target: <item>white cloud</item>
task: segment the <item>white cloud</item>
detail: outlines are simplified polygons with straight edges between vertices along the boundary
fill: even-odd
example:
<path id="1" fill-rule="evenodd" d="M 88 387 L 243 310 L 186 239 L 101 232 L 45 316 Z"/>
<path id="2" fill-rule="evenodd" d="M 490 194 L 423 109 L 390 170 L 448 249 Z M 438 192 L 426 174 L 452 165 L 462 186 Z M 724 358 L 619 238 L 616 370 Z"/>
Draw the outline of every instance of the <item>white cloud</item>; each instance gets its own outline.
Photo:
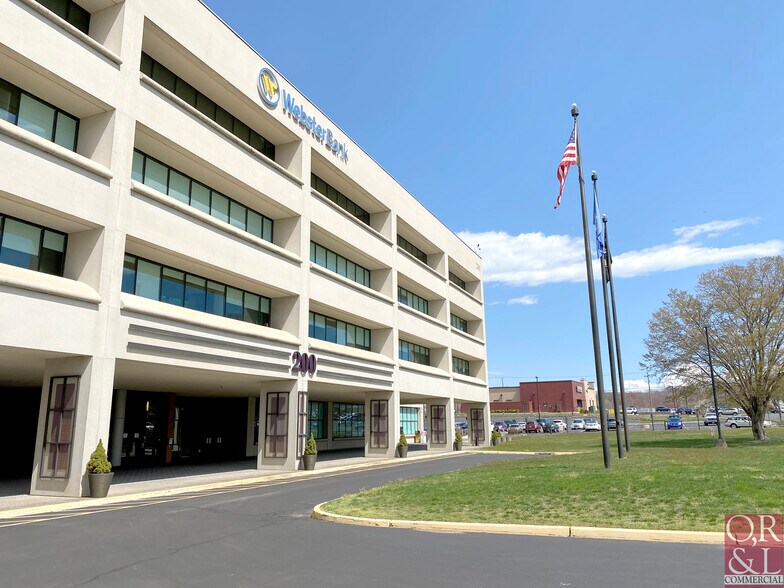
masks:
<path id="1" fill-rule="evenodd" d="M 485 281 L 489 283 L 496 282 L 511 286 L 534 286 L 552 283 L 585 281 L 584 245 L 581 238 L 564 235 L 545 235 L 541 232 L 510 235 L 506 232 L 492 231 L 477 233 L 465 231 L 458 234 L 466 243 L 480 243 Z M 757 221 L 757 219 L 744 218 L 726 221 L 717 221 L 674 229 L 676 241 L 639 250 L 632 250 L 613 256 L 613 277 L 627 278 L 658 272 L 743 260 L 755 257 L 777 255 L 784 253 L 784 241 L 776 240 L 724 247 L 706 247 L 691 239 L 702 234 L 710 236 Z M 594 261 L 594 274 L 598 277 L 599 269 L 598 262 Z"/>
<path id="2" fill-rule="evenodd" d="M 528 305 L 534 305 L 538 303 L 538 298 L 533 295 L 527 295 L 521 297 L 513 298 L 507 301 L 507 304 Z"/>
<path id="3" fill-rule="evenodd" d="M 718 236 L 721 232 L 733 229 L 744 225 L 757 223 L 760 219 L 756 218 L 747 217 L 725 221 L 713 221 L 697 225 L 681 227 L 673 229 L 674 234 L 678 237 L 678 242 L 684 243 L 690 241 L 701 234 L 705 234 L 710 238 Z"/>

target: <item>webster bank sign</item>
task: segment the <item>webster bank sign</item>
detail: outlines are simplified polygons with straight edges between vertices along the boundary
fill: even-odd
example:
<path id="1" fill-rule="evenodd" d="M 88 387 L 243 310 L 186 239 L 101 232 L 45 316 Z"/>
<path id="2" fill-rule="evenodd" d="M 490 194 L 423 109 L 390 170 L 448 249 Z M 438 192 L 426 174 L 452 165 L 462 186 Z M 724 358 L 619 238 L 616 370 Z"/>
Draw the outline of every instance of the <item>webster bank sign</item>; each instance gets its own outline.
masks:
<path id="1" fill-rule="evenodd" d="M 315 116 L 308 115 L 303 105 L 297 104 L 293 96 L 281 88 L 275 75 L 270 69 L 265 67 L 260 70 L 258 74 L 257 84 L 260 95 L 265 104 L 272 109 L 276 108 L 282 99 L 284 112 L 297 123 L 318 142 L 322 144 L 337 157 L 344 161 L 348 160 L 347 144 L 339 142 L 331 129 L 321 126 Z"/>

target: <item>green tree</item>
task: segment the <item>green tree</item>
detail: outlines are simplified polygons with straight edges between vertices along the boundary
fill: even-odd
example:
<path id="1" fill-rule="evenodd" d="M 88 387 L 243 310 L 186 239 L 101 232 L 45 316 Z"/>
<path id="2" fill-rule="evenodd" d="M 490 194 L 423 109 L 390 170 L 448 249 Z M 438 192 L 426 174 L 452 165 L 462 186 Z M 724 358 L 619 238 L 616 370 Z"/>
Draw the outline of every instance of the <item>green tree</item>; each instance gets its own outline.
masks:
<path id="1" fill-rule="evenodd" d="M 763 424 L 768 405 L 784 386 L 784 257 L 755 258 L 744 265 L 729 264 L 701 274 L 694 294 L 674 289 L 670 291 L 666 303 L 650 318 L 644 363 L 662 375 L 674 376 L 684 383 L 710 387 L 705 328 L 707 325 L 717 386 L 723 389 L 731 399 L 744 409 L 752 421 L 754 440 L 767 440 Z"/>

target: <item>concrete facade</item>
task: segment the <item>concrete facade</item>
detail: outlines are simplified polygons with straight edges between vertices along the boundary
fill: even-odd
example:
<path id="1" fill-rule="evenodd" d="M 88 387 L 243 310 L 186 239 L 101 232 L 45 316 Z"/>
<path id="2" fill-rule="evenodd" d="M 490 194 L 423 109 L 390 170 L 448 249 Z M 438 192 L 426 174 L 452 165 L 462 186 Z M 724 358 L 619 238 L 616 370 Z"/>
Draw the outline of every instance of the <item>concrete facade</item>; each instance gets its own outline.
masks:
<path id="1" fill-rule="evenodd" d="M 455 402 L 468 404 L 475 412 L 470 439 L 488 445 L 489 413 L 481 259 L 211 11 L 196 0 L 77 0 L 91 14 L 87 34 L 33 0 L 8 0 L 0 3 L 0 79 L 79 120 L 75 151 L 11 121 L 0 119 L 0 156 L 7 171 L 0 178 L 0 215 L 68 236 L 61 276 L 0 262 L 0 395 L 40 394 L 30 493 L 77 496 L 86 492 L 85 463 L 100 438 L 117 464 L 154 457 L 164 464 L 185 456 L 178 440 L 202 428 L 199 452 L 230 442 L 234 451 L 257 458 L 259 468 L 297 469 L 314 401 L 325 416 L 320 449 L 365 446 L 366 455 L 395 455 L 401 405 L 424 406 L 422 426 L 429 430 L 432 411 L 444 415 L 444 437 L 427 443 L 432 451 L 452 450 Z M 167 272 L 222 287 L 224 316 L 187 307 L 187 288 L 178 304 L 163 300 Z M 311 260 L 311 242 L 330 250 L 340 269 L 348 261 L 370 271 L 367 286 Z M 368 330 L 369 348 L 349 347 L 329 327 L 318 332 L 313 314 L 329 318 L 340 333 Z M 127 289 L 142 279 L 142 261 L 160 268 L 158 299 Z M 141 155 L 168 168 L 166 189 L 136 175 Z M 143 71 L 142 53 L 177 77 L 176 92 Z M 59 377 L 78 381 L 72 413 L 55 403 Z M 71 457 L 59 476 L 43 476 L 54 444 Z M 269 301 L 268 324 L 248 321 L 247 303 L 260 297 Z M 334 419 L 340 406 L 354 407 L 341 417 L 365 435 L 337 437 Z M 400 359 L 400 341 L 428 351 L 426 364 Z M 251 211 L 273 224 L 269 239 L 251 233 Z M 428 302 L 426 313 L 399 301 L 399 286 Z M 196 184 L 212 189 L 210 212 L 194 206 Z M 259 77 L 264 68 L 271 72 L 279 100 L 272 106 Z M 187 203 L 175 195 L 174 178 L 186 177 L 193 191 Z M 237 291 L 246 305 L 240 320 L 230 317 L 229 299 Z M 273 159 L 251 144 L 255 132 L 275 147 Z M 316 190 L 312 173 L 353 204 Z M 52 424 L 68 421 L 72 432 L 53 440 Z M 317 358 L 310 371 L 295 364 L 304 353 Z M 231 212 L 221 219 L 219 195 L 230 198 Z M 372 417 L 380 399 L 385 407 L 381 426 Z M 365 222 L 349 209 L 355 205 L 369 215 Z M 230 133 L 220 112 L 233 116 Z M 196 94 L 212 105 L 208 116 Z M 128 429 L 137 416 L 141 433 Z"/>

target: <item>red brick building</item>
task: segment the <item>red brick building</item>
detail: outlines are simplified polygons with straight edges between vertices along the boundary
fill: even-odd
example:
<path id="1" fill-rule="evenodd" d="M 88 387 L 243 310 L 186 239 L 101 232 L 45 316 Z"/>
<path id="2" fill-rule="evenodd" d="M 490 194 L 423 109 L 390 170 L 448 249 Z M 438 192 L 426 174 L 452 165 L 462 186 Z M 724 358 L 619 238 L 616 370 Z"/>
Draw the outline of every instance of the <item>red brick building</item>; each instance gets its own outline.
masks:
<path id="1" fill-rule="evenodd" d="M 490 388 L 490 410 L 516 410 L 521 413 L 558 412 L 576 413 L 583 409 L 588 409 L 584 384 L 578 381 L 564 380 L 556 381 L 521 382 L 518 387 L 500 387 Z"/>

